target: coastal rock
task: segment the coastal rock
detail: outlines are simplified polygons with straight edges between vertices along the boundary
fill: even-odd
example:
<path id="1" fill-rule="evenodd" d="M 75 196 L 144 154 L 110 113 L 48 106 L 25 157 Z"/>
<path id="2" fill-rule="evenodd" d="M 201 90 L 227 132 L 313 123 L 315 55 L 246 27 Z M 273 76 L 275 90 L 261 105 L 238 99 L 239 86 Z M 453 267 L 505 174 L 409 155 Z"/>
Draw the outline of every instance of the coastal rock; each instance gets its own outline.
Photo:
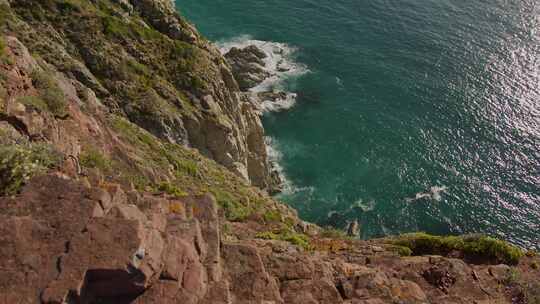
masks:
<path id="1" fill-rule="evenodd" d="M 241 92 L 225 58 L 177 14 L 171 0 L 62 1 L 0 1 L 0 183 L 0 304 L 84 303 L 221 304 L 338 303 L 434 303 L 449 304 L 534 302 L 539 297 L 540 259 L 534 252 L 524 255 L 521 250 L 499 242 L 473 243 L 478 259 L 465 259 L 464 250 L 455 250 L 441 257 L 439 247 L 425 253 L 440 255 L 401 257 L 412 252 L 393 244 L 393 239 L 363 240 L 341 236 L 301 220 L 296 211 L 249 184 L 272 190 L 272 164 L 268 164 L 259 110 L 248 92 Z M 248 59 L 260 66 L 267 60 L 260 51 L 252 48 Z M 259 95 L 274 100 L 284 97 L 279 91 Z M 504 262 L 513 266 L 493 266 Z"/>
<path id="2" fill-rule="evenodd" d="M 267 55 L 255 45 L 251 45 L 244 48 L 239 48 L 233 47 L 225 56 L 231 66 L 234 76 L 238 83 L 241 90 L 246 91 L 256 86 L 261 83 L 270 76 L 269 72 L 265 70 L 265 63 L 263 59 L 267 57 Z"/>

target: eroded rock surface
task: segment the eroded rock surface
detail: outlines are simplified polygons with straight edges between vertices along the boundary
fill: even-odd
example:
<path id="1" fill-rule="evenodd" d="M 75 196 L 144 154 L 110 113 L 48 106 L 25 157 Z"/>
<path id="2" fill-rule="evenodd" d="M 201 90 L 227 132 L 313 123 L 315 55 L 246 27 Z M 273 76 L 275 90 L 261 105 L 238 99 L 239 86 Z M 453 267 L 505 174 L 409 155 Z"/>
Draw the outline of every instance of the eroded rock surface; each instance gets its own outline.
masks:
<path id="1" fill-rule="evenodd" d="M 468 265 L 461 260 L 438 256 L 401 258 L 382 243 L 320 239 L 311 252 L 283 241 L 230 238 L 224 239 L 219 227 L 224 220 L 218 215 L 218 208 L 212 195 L 188 196 L 180 198 L 124 190 L 115 184 L 89 186 L 57 175 L 46 175 L 32 179 L 18 196 L 0 198 L 0 230 L 1 255 L 0 303 L 91 303 L 298 303 L 523 303 L 511 299 L 530 296 L 515 288 L 516 273 L 521 272 L 531 280 L 539 273 L 525 271 L 531 260 L 525 261 L 516 268 L 504 265 Z M 250 231 L 254 226 L 248 222 L 239 224 L 234 228 Z"/>

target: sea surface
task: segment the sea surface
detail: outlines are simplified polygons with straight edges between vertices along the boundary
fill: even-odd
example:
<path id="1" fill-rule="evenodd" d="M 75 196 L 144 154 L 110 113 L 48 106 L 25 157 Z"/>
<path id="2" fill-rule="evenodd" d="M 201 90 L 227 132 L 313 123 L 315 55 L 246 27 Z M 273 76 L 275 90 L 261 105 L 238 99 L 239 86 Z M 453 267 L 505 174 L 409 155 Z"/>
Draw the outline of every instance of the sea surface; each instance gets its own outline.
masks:
<path id="1" fill-rule="evenodd" d="M 271 55 L 271 60 L 288 66 L 290 72 L 280 73 L 257 89 L 280 89 L 289 92 L 288 98 L 276 107 L 270 106 L 263 119 L 272 157 L 278 161 L 286 182 L 285 191 L 277 197 L 296 208 L 304 219 L 324 225 L 343 226 L 356 218 L 362 225 L 361 237 L 366 238 L 412 231 L 423 231 L 440 234 L 484 233 L 509 240 L 521 246 L 540 248 L 540 0 L 176 0 L 180 13 L 188 18 L 207 37 L 224 50 L 235 45 L 257 44 Z"/>

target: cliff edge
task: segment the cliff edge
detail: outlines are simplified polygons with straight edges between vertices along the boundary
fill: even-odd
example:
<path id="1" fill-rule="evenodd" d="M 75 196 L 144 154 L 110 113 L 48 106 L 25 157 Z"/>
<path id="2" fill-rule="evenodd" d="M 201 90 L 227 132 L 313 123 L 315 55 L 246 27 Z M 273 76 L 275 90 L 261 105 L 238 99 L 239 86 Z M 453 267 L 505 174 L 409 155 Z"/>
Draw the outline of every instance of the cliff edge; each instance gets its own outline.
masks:
<path id="1" fill-rule="evenodd" d="M 337 230 L 325 229 L 298 219 L 296 211 L 272 199 L 265 191 L 275 187 L 264 145 L 264 132 L 256 105 L 240 87 L 229 62 L 180 15 L 169 0 L 0 0 L 0 231 L 0 304 L 39 303 L 55 304 L 70 303 L 95 304 L 112 303 L 246 303 L 329 303 L 369 304 L 388 303 L 540 303 L 540 256 L 483 235 L 440 237 L 419 233 L 366 241 L 354 239 Z"/>

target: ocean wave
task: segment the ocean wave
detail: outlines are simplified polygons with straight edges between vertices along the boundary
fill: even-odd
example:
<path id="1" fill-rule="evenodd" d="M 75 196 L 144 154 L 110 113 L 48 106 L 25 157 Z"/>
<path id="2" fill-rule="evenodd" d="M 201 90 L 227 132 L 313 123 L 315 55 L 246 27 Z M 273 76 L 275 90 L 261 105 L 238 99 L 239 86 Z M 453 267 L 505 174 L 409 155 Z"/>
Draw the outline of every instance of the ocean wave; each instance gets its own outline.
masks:
<path id="1" fill-rule="evenodd" d="M 233 47 L 244 48 L 254 44 L 267 55 L 263 60 L 265 63 L 265 70 L 271 75 L 263 81 L 263 82 L 249 90 L 254 93 L 273 92 L 277 92 L 281 91 L 286 92 L 285 98 L 280 98 L 276 100 L 269 100 L 262 99 L 261 108 L 262 112 L 281 111 L 291 108 L 296 102 L 297 94 L 292 92 L 287 92 L 286 82 L 290 82 L 295 79 L 309 72 L 309 70 L 306 66 L 295 61 L 296 48 L 285 43 L 257 40 L 248 35 L 243 35 L 230 40 L 217 42 L 217 46 L 222 54 L 229 52 Z"/>
<path id="2" fill-rule="evenodd" d="M 308 187 L 300 187 L 296 185 L 289 179 L 281 165 L 282 154 L 279 147 L 279 143 L 272 137 L 266 136 L 265 139 L 266 148 L 268 160 L 271 165 L 273 170 L 278 173 L 281 181 L 281 190 L 280 195 L 290 196 L 301 192 L 313 194 L 315 190 L 314 187 L 306 186 Z"/>
<path id="3" fill-rule="evenodd" d="M 448 187 L 444 186 L 433 186 L 426 192 L 422 192 L 416 193 L 415 197 L 411 198 L 407 198 L 404 200 L 409 203 L 423 199 L 428 199 L 433 200 L 438 202 L 442 200 L 442 193 L 446 193 L 448 189 Z"/>

